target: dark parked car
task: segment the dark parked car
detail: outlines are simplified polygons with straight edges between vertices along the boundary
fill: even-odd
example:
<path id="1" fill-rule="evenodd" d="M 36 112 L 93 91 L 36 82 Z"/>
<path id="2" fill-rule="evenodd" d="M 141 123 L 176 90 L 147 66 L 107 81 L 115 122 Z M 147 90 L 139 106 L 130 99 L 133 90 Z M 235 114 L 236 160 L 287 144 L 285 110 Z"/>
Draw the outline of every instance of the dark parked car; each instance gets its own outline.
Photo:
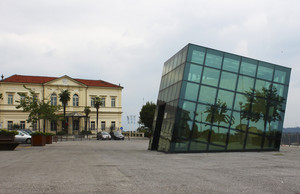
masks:
<path id="1" fill-rule="evenodd" d="M 123 134 L 118 131 L 116 131 L 112 133 L 111 134 L 112 139 L 117 140 L 124 140 L 124 135 L 121 135 Z"/>
<path id="2" fill-rule="evenodd" d="M 102 140 L 111 140 L 111 135 L 109 133 L 105 132 L 100 132 L 98 133 L 97 134 L 97 140 L 101 139 Z"/>

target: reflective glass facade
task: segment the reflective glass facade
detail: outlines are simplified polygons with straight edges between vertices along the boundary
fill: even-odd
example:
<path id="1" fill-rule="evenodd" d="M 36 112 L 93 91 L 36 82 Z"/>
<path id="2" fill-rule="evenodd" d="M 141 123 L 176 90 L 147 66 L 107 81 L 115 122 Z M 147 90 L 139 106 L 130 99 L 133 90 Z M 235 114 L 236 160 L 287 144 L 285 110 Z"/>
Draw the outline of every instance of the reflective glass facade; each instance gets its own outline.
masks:
<path id="1" fill-rule="evenodd" d="M 288 90 L 291 69 L 273 64 L 191 44 L 189 44 L 165 62 L 162 76 L 153 127 L 154 132 L 149 145 L 149 149 L 167 152 L 195 152 L 238 151 L 262 151 L 279 150 Z"/>

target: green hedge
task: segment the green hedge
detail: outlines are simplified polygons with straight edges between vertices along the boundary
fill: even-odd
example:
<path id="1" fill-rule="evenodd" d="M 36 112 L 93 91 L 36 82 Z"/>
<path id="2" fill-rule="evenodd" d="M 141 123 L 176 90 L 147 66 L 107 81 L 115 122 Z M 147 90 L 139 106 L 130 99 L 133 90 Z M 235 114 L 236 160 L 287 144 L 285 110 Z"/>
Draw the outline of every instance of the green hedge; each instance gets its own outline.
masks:
<path id="1" fill-rule="evenodd" d="M 16 131 L 10 131 L 2 129 L 1 131 L 0 129 L 0 135 L 16 135 L 19 133 Z"/>

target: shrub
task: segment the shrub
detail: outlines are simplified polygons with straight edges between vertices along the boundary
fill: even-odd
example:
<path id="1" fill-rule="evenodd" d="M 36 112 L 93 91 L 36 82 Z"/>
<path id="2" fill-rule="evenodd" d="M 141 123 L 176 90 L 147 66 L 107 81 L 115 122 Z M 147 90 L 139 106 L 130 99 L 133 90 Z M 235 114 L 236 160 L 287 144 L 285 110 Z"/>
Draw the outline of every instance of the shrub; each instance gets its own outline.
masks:
<path id="1" fill-rule="evenodd" d="M 54 136 L 56 134 L 50 133 L 45 133 L 45 136 Z"/>
<path id="2" fill-rule="evenodd" d="M 81 131 L 80 134 L 81 135 L 92 135 L 92 133 L 93 132 L 89 131 L 83 130 L 85 131 Z"/>
<path id="3" fill-rule="evenodd" d="M 63 136 L 63 135 L 67 135 L 68 134 L 64 131 L 60 131 L 56 133 L 56 135 Z"/>
<path id="4" fill-rule="evenodd" d="M 35 132 L 30 135 L 32 136 L 41 135 L 45 135 L 45 133 L 41 132 Z"/>
<path id="5" fill-rule="evenodd" d="M 6 136 L 12 135 L 16 135 L 19 133 L 16 131 L 10 131 L 2 129 L 1 131 L 0 129 L 0 135 L 8 135 Z"/>

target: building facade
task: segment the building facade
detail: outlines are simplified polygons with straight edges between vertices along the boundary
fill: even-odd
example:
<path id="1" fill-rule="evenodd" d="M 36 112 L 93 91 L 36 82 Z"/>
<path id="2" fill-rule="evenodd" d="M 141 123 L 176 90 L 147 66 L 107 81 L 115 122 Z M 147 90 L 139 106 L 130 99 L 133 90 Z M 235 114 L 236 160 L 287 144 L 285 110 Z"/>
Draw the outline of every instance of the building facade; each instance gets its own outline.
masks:
<path id="1" fill-rule="evenodd" d="M 67 105 L 66 110 L 66 114 L 68 133 L 71 134 L 76 134 L 85 129 L 85 118 L 84 108 L 89 105 L 91 112 L 88 119 L 88 129 L 97 132 L 96 113 L 96 109 L 94 106 L 95 97 L 100 97 L 102 104 L 99 109 L 98 124 L 98 130 L 110 131 L 112 129 L 117 131 L 121 127 L 122 103 L 122 91 L 123 87 L 100 80 L 75 79 L 68 76 L 56 77 L 27 76 L 21 75 L 14 75 L 3 80 L 0 83 L 0 93 L 2 94 L 2 98 L 0 101 L 0 128 L 11 129 L 17 124 L 20 128 L 38 130 L 38 123 L 27 123 L 28 113 L 16 108 L 20 99 L 19 93 L 29 94 L 29 91 L 23 87 L 25 86 L 33 90 L 36 94 L 38 99 L 48 101 L 53 105 L 62 105 L 59 99 L 59 94 L 64 90 L 68 90 L 70 93 L 70 100 Z M 47 132 L 57 132 L 62 130 L 62 121 L 45 121 L 45 126 L 42 120 L 40 122 L 41 129 L 44 125 Z M 63 108 L 61 108 L 57 114 L 63 115 Z"/>
<path id="2" fill-rule="evenodd" d="M 197 152 L 236 151 L 279 150 L 284 118 L 291 69 L 277 65 L 208 48 L 191 44 L 189 44 L 164 63 L 153 127 L 154 132 L 149 144 L 149 149 L 167 152 Z"/>

